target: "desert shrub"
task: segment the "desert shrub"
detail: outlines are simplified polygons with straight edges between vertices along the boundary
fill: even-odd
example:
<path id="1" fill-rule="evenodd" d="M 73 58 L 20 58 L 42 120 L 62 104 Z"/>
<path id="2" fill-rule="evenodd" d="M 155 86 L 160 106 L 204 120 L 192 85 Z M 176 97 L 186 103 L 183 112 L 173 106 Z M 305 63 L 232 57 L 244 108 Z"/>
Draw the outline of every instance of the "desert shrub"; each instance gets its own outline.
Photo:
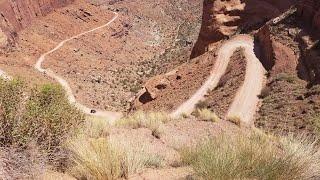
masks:
<path id="1" fill-rule="evenodd" d="M 14 142 L 18 145 L 23 146 L 28 143 L 35 140 L 37 144 L 41 145 L 43 149 L 54 150 L 61 145 L 62 141 L 66 139 L 69 134 L 76 129 L 84 121 L 84 117 L 76 108 L 69 104 L 69 103 L 62 88 L 56 85 L 48 85 L 43 86 L 39 88 L 35 88 L 31 90 L 31 94 L 26 103 L 25 107 L 25 111 L 20 120 L 13 131 L 14 137 Z"/>
<path id="2" fill-rule="evenodd" d="M 208 109 L 197 109 L 195 112 L 195 116 L 199 118 L 200 120 L 207 121 L 215 122 L 219 121 L 219 118 L 215 113 Z"/>
<path id="3" fill-rule="evenodd" d="M 180 151 L 183 162 L 184 163 L 192 166 L 197 175 L 204 179 L 277 179 L 281 180 L 294 179 L 304 179 L 319 178 L 320 172 L 320 151 L 313 141 L 310 141 L 306 138 L 300 138 L 296 139 L 289 137 L 283 137 L 278 139 L 272 138 L 255 133 L 248 135 L 229 136 L 223 135 L 200 144 L 193 148 L 185 148 Z"/>
<path id="4" fill-rule="evenodd" d="M 17 124 L 21 117 L 21 112 L 23 109 L 22 105 L 23 99 L 23 92 L 24 86 L 22 81 L 18 80 L 6 81 L 7 80 L 0 79 L 0 143 L 1 147 L 10 145 L 14 142 L 13 136 L 14 128 L 15 130 Z"/>
<path id="5" fill-rule="evenodd" d="M 1 111 L 0 122 L 0 141 L 2 147 L 14 147 L 22 150 L 29 148 L 31 143 L 35 147 L 39 148 L 39 152 L 51 162 L 57 161 L 63 157 L 62 145 L 69 135 L 71 135 L 75 129 L 77 129 L 84 119 L 84 116 L 76 108 L 69 104 L 63 90 L 60 86 L 52 85 L 46 85 L 28 90 L 22 81 L 16 80 L 8 81 L 0 80 L 0 107 Z"/>

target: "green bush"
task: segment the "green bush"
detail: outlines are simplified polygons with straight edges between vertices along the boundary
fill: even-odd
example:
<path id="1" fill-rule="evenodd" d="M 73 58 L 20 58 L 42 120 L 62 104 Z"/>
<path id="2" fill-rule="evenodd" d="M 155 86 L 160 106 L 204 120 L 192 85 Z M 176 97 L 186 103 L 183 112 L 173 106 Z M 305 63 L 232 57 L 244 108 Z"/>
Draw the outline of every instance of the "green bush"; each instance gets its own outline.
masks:
<path id="1" fill-rule="evenodd" d="M 84 120 L 84 115 L 77 110 L 76 108 L 69 104 L 62 88 L 56 85 L 46 85 L 28 90 L 22 81 L 16 80 L 10 81 L 0 80 L 0 126 L 0 139 L 1 147 L 12 147 L 19 148 L 23 150 L 31 146 L 36 146 L 42 154 L 48 158 L 50 162 L 55 161 L 62 157 L 62 146 L 65 141 L 79 126 Z"/>
<path id="2" fill-rule="evenodd" d="M 13 133 L 19 120 L 21 117 L 22 110 L 21 106 L 22 106 L 24 84 L 19 80 L 6 81 L 1 79 L 0 80 L 0 144 L 2 147 L 7 146 L 12 144 L 14 140 L 13 137 Z"/>
<path id="3" fill-rule="evenodd" d="M 18 123 L 16 135 L 18 138 L 14 141 L 21 145 L 23 145 L 33 140 L 42 146 L 47 149 L 53 149 L 61 144 L 61 141 L 64 139 L 82 123 L 85 117 L 74 107 L 70 105 L 65 95 L 63 90 L 60 86 L 54 85 L 45 85 L 39 88 L 35 88 L 31 90 L 31 94 L 25 106 L 26 110 L 24 114 L 20 123 Z"/>

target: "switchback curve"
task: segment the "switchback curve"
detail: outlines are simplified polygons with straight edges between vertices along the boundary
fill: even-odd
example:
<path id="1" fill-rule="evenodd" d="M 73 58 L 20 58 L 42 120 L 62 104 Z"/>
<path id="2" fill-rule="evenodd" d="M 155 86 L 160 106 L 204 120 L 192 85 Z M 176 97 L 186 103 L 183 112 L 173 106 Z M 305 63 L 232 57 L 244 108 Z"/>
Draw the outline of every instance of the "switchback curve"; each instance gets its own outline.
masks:
<path id="1" fill-rule="evenodd" d="M 217 59 L 208 79 L 205 82 L 188 100 L 181 105 L 173 112 L 171 114 L 172 117 L 176 118 L 183 114 L 190 114 L 194 111 L 196 104 L 200 101 L 205 99 L 205 95 L 211 90 L 216 88 L 221 78 L 224 74 L 226 70 L 229 63 L 230 59 L 234 52 L 238 48 L 244 48 L 244 54 L 246 58 L 247 63 L 246 68 L 246 73 L 244 83 L 238 91 L 234 100 L 230 107 L 226 116 L 226 119 L 233 118 L 239 118 L 241 122 L 247 125 L 252 125 L 253 117 L 257 109 L 259 101 L 258 96 L 260 94 L 265 82 L 265 70 L 263 66 L 259 60 L 256 56 L 254 52 L 254 41 L 252 37 L 248 35 L 239 35 L 225 42 L 217 52 Z"/>

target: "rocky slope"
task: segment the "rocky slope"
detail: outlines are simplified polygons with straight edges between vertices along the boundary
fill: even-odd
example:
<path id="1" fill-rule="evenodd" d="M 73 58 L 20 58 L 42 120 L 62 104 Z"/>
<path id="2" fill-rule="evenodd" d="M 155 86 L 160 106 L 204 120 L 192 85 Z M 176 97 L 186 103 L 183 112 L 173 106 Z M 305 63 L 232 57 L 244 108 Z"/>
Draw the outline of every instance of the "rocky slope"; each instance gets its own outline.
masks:
<path id="1" fill-rule="evenodd" d="M 262 25 L 268 20 L 277 16 L 283 11 L 285 10 L 296 2 L 296 0 L 283 0 L 279 1 L 275 0 L 232 0 L 228 1 L 220 0 L 204 0 L 203 5 L 203 10 L 202 25 L 201 30 L 197 44 L 196 44 L 191 57 L 195 57 L 207 51 L 209 47 L 208 46 L 213 43 L 223 39 L 237 32 L 247 32 L 251 30 L 259 28 Z"/>
<path id="2" fill-rule="evenodd" d="M 256 122 L 257 126 L 269 131 L 280 133 L 299 132 L 299 133 L 316 134 L 318 129 L 316 124 L 320 111 L 320 100 L 319 81 L 320 73 L 319 69 L 320 65 L 319 46 L 319 28 L 318 24 L 319 18 L 320 6 L 318 1 L 303 1 L 296 6 L 297 10 L 282 18 L 278 18 L 277 23 L 270 23 L 262 27 L 257 34 L 257 41 L 262 49 L 262 53 L 260 57 L 269 73 L 268 84 L 261 96 L 262 100 L 262 106 L 259 112 L 259 116 Z"/>
<path id="3" fill-rule="evenodd" d="M 132 99 L 146 81 L 152 77 L 171 70 L 189 60 L 193 45 L 197 39 L 201 20 L 201 2 L 194 0 L 190 1 L 180 0 L 161 0 L 161 4 L 152 0 L 142 1 L 137 0 L 133 1 L 125 0 L 121 1 L 103 0 L 90 1 L 84 0 L 77 0 L 66 7 L 57 10 L 32 22 L 32 25 L 18 32 L 19 37 L 15 39 L 17 46 L 7 53 L 0 54 L 0 60 L 1 68 L 12 75 L 33 78 L 35 73 L 43 79 L 43 75 L 34 71 L 32 67 L 39 56 L 63 40 L 72 36 L 106 23 L 114 17 L 112 11 L 119 12 L 119 17 L 110 26 L 80 37 L 65 44 L 62 48 L 48 56 L 43 66 L 49 68 L 69 82 L 76 97 L 82 103 L 93 108 L 118 111 L 126 111 Z M 16 67 L 20 71 L 14 70 Z"/>
<path id="4" fill-rule="evenodd" d="M 145 91 L 141 92 L 134 104 L 134 108 L 150 109 L 151 108 L 171 109 L 175 107 L 184 100 L 198 88 L 206 79 L 215 60 L 214 54 L 222 40 L 240 31 L 250 32 L 261 27 L 264 23 L 280 14 L 296 2 L 293 0 L 278 1 L 264 0 L 260 0 L 258 4 L 257 1 L 251 0 L 242 1 L 238 0 L 225 1 L 221 0 L 203 0 L 202 24 L 198 39 L 192 51 L 191 58 L 192 60 L 177 69 L 174 75 L 169 72 L 169 76 L 157 77 L 149 80 L 145 86 Z M 237 71 L 231 75 L 228 74 L 228 80 L 239 78 L 238 74 L 245 74 L 245 69 L 241 68 L 235 67 L 238 62 L 238 58 L 231 62 L 230 69 Z M 236 83 L 231 83 L 226 90 L 226 92 L 234 92 L 240 85 Z M 163 82 L 166 82 L 166 87 L 159 90 L 157 86 Z M 208 102 L 208 107 L 214 106 L 218 107 L 220 105 L 213 105 L 213 104 L 222 102 Z M 141 102 L 147 94 L 150 94 L 148 101 Z M 180 79 L 170 78 L 176 74 L 179 74 Z M 201 70 L 192 72 L 198 65 Z M 223 112 L 217 112 L 219 115 L 223 114 Z M 196 75 L 201 75 L 198 80 Z M 233 93 L 228 95 L 233 98 Z M 212 51 L 207 53 L 206 51 Z M 225 104 L 224 106 L 229 106 Z"/>
<path id="5" fill-rule="evenodd" d="M 0 3 L 0 47 L 9 44 L 7 43 L 12 43 L 13 39 L 17 36 L 17 32 L 22 29 L 30 25 L 31 21 L 38 17 L 44 16 L 57 8 L 64 6 L 74 1 L 75 0 L 17 0 L 19 1 L 13 0 L 1 0 Z"/>
<path id="6" fill-rule="evenodd" d="M 202 25 L 198 41 L 193 50 L 192 57 L 196 57 L 188 63 L 181 66 L 172 74 L 157 77 L 146 83 L 145 89 L 136 100 L 134 108 L 149 109 L 171 109 L 191 95 L 200 85 L 202 81 L 191 74 L 198 74 L 206 80 L 205 74 L 210 70 L 203 68 L 193 73 L 194 63 L 199 66 L 203 63 L 210 67 L 215 60 L 214 52 L 219 48 L 219 44 L 225 39 L 237 33 L 248 33 L 256 36 L 256 53 L 268 72 L 267 86 L 260 95 L 262 106 L 256 117 L 256 126 L 268 131 L 279 133 L 300 132 L 314 135 L 317 131 L 316 120 L 320 113 L 320 94 L 319 85 L 320 77 L 319 24 L 320 18 L 319 1 L 314 0 L 296 1 L 258 1 L 223 1 L 204 1 Z M 242 58 L 231 59 L 230 68 L 234 72 L 225 74 L 227 80 L 221 80 L 223 92 L 219 93 L 219 88 L 208 95 L 207 100 L 199 104 L 212 110 L 222 117 L 233 98 L 239 86 L 237 82 L 241 81 L 241 75 L 245 74 L 245 68 L 238 67 Z M 181 73 L 185 71 L 190 73 L 185 74 Z M 147 101 L 142 102 L 146 97 Z"/>

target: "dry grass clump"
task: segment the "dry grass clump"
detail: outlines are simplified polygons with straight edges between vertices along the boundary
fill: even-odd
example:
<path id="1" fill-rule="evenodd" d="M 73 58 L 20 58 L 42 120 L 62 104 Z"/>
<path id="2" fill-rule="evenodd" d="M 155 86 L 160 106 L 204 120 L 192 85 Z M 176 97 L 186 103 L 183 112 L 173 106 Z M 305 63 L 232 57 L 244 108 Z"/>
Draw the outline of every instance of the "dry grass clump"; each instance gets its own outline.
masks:
<path id="1" fill-rule="evenodd" d="M 122 120 L 117 121 L 116 124 L 118 126 L 123 126 L 132 128 L 136 129 L 137 128 L 141 128 L 143 127 L 152 129 L 155 126 L 157 126 L 162 123 L 166 123 L 170 121 L 171 120 L 170 116 L 166 113 L 162 112 L 148 112 L 138 111 L 133 114 L 121 119 Z"/>
<path id="2" fill-rule="evenodd" d="M 181 150 L 181 156 L 184 163 L 190 165 L 194 168 L 196 175 L 204 179 L 272 179 L 285 180 L 290 179 L 294 180 L 318 178 L 320 177 L 320 151 L 318 146 L 312 141 L 310 141 L 306 138 L 300 138 L 296 139 L 289 137 L 282 137 L 276 140 L 257 133 L 254 133 L 248 136 L 245 135 L 229 136 L 224 135 L 200 144 L 194 148 L 185 148 Z"/>
<path id="3" fill-rule="evenodd" d="M 98 123 L 95 125 L 91 125 L 91 127 L 99 127 L 92 129 L 91 133 L 87 134 L 86 131 L 79 131 L 78 135 L 67 143 L 67 146 L 71 154 L 71 160 L 72 164 L 69 170 L 70 174 L 79 179 L 84 179 L 105 180 L 112 179 L 127 178 L 131 174 L 133 174 L 146 167 L 158 167 L 162 165 L 163 158 L 156 155 L 151 154 L 147 152 L 147 148 L 145 145 L 124 141 L 115 140 L 105 137 L 105 133 L 100 133 L 106 131 L 105 128 L 101 128 L 98 126 L 101 122 L 96 121 L 92 124 Z M 97 130 L 97 133 L 92 131 Z"/>
<path id="4" fill-rule="evenodd" d="M 201 120 L 205 121 L 218 122 L 219 120 L 219 118 L 215 113 L 208 109 L 197 109 L 195 112 L 195 116 L 199 118 Z"/>
<path id="5" fill-rule="evenodd" d="M 161 112 L 148 112 L 138 111 L 133 114 L 126 117 L 116 122 L 116 126 L 127 127 L 136 129 L 139 128 L 147 128 L 151 130 L 153 135 L 158 138 L 160 138 L 162 124 L 169 122 L 171 118 L 167 113 Z"/>

